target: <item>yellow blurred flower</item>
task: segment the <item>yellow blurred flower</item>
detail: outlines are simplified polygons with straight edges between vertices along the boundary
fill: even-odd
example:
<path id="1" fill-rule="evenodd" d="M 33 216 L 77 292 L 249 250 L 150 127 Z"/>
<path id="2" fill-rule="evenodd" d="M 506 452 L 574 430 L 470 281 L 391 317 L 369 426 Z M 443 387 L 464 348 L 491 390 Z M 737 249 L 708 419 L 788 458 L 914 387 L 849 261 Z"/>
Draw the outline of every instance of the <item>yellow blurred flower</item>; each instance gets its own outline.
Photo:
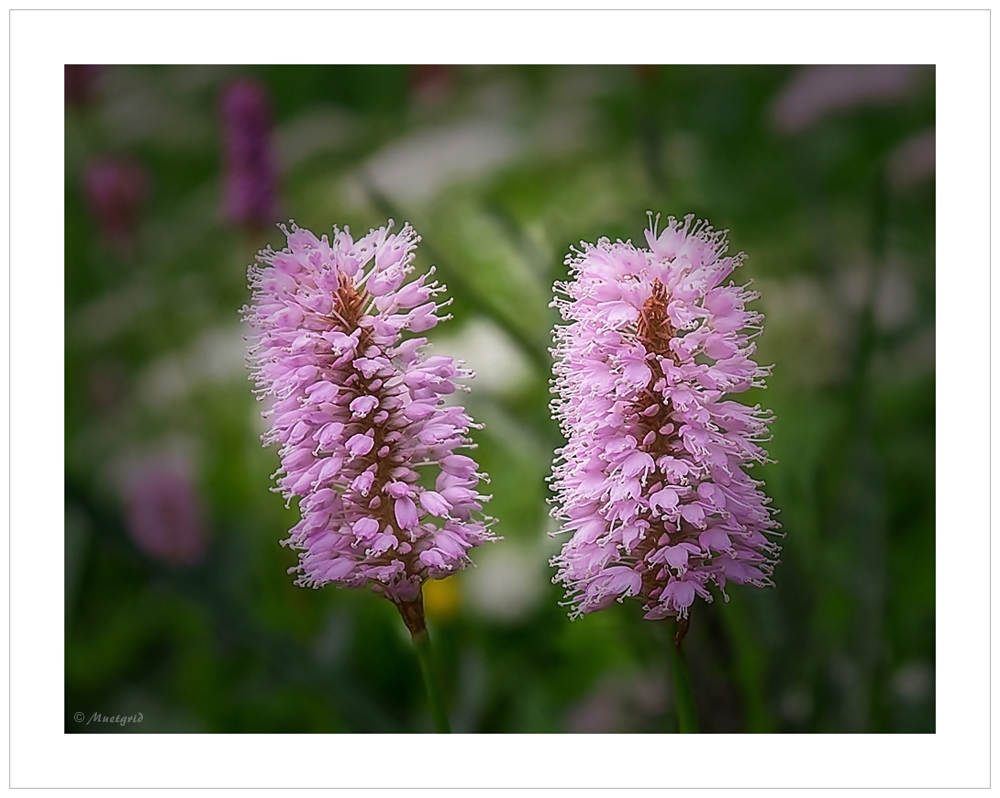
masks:
<path id="1" fill-rule="evenodd" d="M 459 592 L 455 579 L 431 579 L 424 582 L 423 589 L 424 608 L 427 615 L 436 619 L 451 617 L 456 611 L 459 599 Z"/>

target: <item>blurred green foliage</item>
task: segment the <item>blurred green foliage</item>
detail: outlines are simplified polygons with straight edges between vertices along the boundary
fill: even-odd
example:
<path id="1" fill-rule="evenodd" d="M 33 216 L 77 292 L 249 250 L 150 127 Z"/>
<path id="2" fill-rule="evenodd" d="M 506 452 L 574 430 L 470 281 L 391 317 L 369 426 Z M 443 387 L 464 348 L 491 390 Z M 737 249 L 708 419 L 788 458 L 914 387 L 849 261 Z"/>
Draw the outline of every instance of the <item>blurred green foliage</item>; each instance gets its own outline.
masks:
<path id="1" fill-rule="evenodd" d="M 66 112 L 66 732 L 286 732 L 430 731 L 416 656 L 393 606 L 368 592 L 296 589 L 286 571 L 295 555 L 278 545 L 298 517 L 269 489 L 278 454 L 259 445 L 262 426 L 245 374 L 238 309 L 247 301 L 246 267 L 259 247 L 284 241 L 279 231 L 229 228 L 221 212 L 220 89 L 232 78 L 253 75 L 272 95 L 283 216 L 318 232 L 410 221 L 423 237 L 416 266 L 435 265 L 455 300 L 452 320 L 431 335 L 440 349 L 465 358 L 478 373 L 466 405 L 485 428 L 475 435 L 502 541 L 473 552 L 478 567 L 427 588 L 428 618 L 456 732 L 673 731 L 676 725 L 668 668 L 669 624 L 645 622 L 631 601 L 570 623 L 546 562 L 562 539 L 551 540 L 545 478 L 560 438 L 547 412 L 551 283 L 567 274 L 562 261 L 571 244 L 604 236 L 640 239 L 648 211 L 706 217 L 749 257 L 739 276 L 755 283 L 766 318 L 758 359 L 776 365 L 767 390 L 742 399 L 774 409 L 772 465 L 759 469 L 787 534 L 773 589 L 731 588 L 731 601 L 696 605 L 685 646 L 703 732 L 933 732 L 935 727 L 934 446 L 934 181 L 900 174 L 900 147 L 934 124 L 934 69 L 914 70 L 911 90 L 821 114 L 801 132 L 782 132 L 774 103 L 802 73 L 793 67 L 459 67 L 425 71 L 401 67 L 113 67 L 101 71 L 91 100 Z M 208 556 L 194 567 L 169 566 L 141 553 L 129 536 L 121 486 L 131 458 L 166 449 L 182 451 L 193 469 L 210 530 Z M 151 191 L 129 252 L 103 242 L 80 185 L 88 163 L 97 156 L 128 154 L 148 170 Z M 99 727 L 73 722 L 73 712 L 144 715 L 141 724 Z"/>

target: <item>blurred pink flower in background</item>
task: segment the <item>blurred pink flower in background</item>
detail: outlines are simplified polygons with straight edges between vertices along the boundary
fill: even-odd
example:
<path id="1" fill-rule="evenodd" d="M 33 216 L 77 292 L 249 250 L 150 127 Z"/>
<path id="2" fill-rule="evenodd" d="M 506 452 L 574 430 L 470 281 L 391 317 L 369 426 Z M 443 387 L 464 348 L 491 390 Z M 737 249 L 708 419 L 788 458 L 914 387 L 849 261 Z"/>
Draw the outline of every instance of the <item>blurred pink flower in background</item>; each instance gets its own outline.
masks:
<path id="1" fill-rule="evenodd" d="M 268 226 L 276 224 L 278 211 L 277 165 L 271 130 L 271 107 L 266 89 L 259 83 L 251 79 L 242 79 L 228 85 L 223 91 L 220 101 L 224 154 L 224 203 L 225 213 L 230 222 L 239 225 Z"/>
<path id="2" fill-rule="evenodd" d="M 121 478 L 123 490 L 127 525 L 130 536 L 136 545 L 147 554 L 154 558 L 171 565 L 195 565 L 203 559 L 207 546 L 207 527 L 201 499 L 194 475 L 188 460 L 177 455 L 156 455 L 146 456 L 131 464 Z"/>
<path id="3" fill-rule="evenodd" d="M 98 65 L 83 65 L 65 64 L 64 72 L 65 103 L 69 106 L 85 106 L 94 98 L 96 82 L 104 67 Z"/>
<path id="4" fill-rule="evenodd" d="M 86 167 L 83 178 L 83 189 L 88 208 L 100 234 L 110 246 L 121 254 L 128 254 L 133 248 L 141 216 L 149 196 L 149 177 L 144 167 L 130 157 L 101 157 L 93 160 Z"/>
<path id="5" fill-rule="evenodd" d="M 600 734 L 619 733 L 633 733 L 645 731 L 665 712 L 670 703 L 663 677 L 657 673 L 635 672 L 609 675 L 599 683 L 572 708 L 567 718 L 567 730 L 572 733 Z"/>
<path id="6" fill-rule="evenodd" d="M 887 169 L 890 182 L 895 188 L 902 189 L 911 188 L 924 181 L 934 177 L 936 169 L 936 128 L 930 128 L 916 134 L 902 142 L 889 156 Z"/>
<path id="7" fill-rule="evenodd" d="M 710 582 L 723 590 L 727 582 L 768 586 L 778 547 L 765 536 L 778 528 L 766 497 L 746 468 L 769 460 L 760 443 L 767 440 L 770 412 L 725 398 L 762 385 L 771 368 L 758 366 L 753 358 L 763 317 L 745 306 L 758 295 L 726 280 L 744 256 L 726 257 L 726 236 L 688 215 L 682 223 L 671 217 L 660 234 L 653 223 L 646 232 L 647 249 L 603 238 L 566 257 L 572 279 L 555 287 L 561 295 L 554 302 L 566 324 L 555 327 L 553 411 L 567 441 L 553 465 L 554 516 L 572 537 L 552 561 L 574 617 L 606 607 L 631 595 L 642 599 L 646 618 L 686 617 L 697 595 L 711 602 Z"/>
<path id="8" fill-rule="evenodd" d="M 450 65 L 414 65 L 409 68 L 409 81 L 412 95 L 419 105 L 430 106 L 436 106 L 444 103 L 454 92 L 456 80 L 455 67 Z"/>
<path id="9" fill-rule="evenodd" d="M 914 65 L 820 65 L 803 67 L 796 70 L 777 95 L 770 108 L 770 120 L 775 129 L 783 133 L 798 134 L 829 114 L 860 107 L 894 103 L 910 98 L 919 87 L 922 69 Z"/>

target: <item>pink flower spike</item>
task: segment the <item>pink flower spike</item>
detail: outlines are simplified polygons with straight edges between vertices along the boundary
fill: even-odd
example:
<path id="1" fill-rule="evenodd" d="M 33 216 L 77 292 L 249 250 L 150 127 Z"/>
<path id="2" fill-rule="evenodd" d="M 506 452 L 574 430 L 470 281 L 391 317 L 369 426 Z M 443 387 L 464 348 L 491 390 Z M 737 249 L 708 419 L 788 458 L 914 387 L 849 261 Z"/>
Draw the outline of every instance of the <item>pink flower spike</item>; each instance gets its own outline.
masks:
<path id="1" fill-rule="evenodd" d="M 277 162 L 271 134 L 271 115 L 268 94 L 263 85 L 251 79 L 244 78 L 225 87 L 220 98 L 220 112 L 223 131 L 225 211 L 228 218 L 234 225 L 269 225 L 276 222 L 278 205 L 277 188 Z"/>
<path id="2" fill-rule="evenodd" d="M 661 232 L 652 223 L 645 236 L 648 248 L 602 239 L 595 245 L 585 243 L 567 259 L 572 279 L 556 285 L 556 302 L 564 323 L 555 329 L 555 394 L 552 407 L 566 440 L 553 465 L 554 516 L 571 536 L 552 562 L 575 617 L 633 595 L 643 602 L 645 618 L 686 617 L 697 595 L 712 600 L 706 585 L 730 582 L 768 585 L 779 547 L 765 536 L 778 530 L 768 499 L 746 469 L 769 460 L 760 443 L 766 439 L 771 413 L 726 398 L 762 384 L 769 371 L 752 360 L 762 316 L 745 307 L 756 295 L 726 280 L 744 257 L 727 257 L 725 235 L 688 216 L 681 222 L 671 217 Z"/>
<path id="3" fill-rule="evenodd" d="M 483 516 L 477 462 L 456 452 L 471 446 L 472 420 L 462 407 L 437 405 L 439 395 L 455 392 L 455 380 L 468 375 L 449 357 L 424 355 L 425 340 L 406 333 L 402 318 L 420 319 L 411 329 L 426 329 L 439 321 L 433 302 L 401 317 L 399 308 L 445 290 L 426 275 L 412 280 L 414 250 L 419 238 L 409 224 L 393 233 L 391 223 L 355 241 L 346 229 L 321 238 L 293 224 L 282 228 L 288 243 L 282 251 L 263 250 L 249 273 L 253 301 L 242 311 L 253 332 L 248 358 L 260 395 L 274 400 L 265 442 L 281 444 L 278 483 L 286 500 L 298 499 L 301 518 L 285 541 L 299 553 L 297 585 L 369 587 L 395 602 L 412 634 L 422 629 L 421 584 L 429 578 L 442 578 L 469 565 L 468 550 L 494 538 L 491 519 Z M 438 491 L 423 491 L 416 483 L 438 485 Z"/>

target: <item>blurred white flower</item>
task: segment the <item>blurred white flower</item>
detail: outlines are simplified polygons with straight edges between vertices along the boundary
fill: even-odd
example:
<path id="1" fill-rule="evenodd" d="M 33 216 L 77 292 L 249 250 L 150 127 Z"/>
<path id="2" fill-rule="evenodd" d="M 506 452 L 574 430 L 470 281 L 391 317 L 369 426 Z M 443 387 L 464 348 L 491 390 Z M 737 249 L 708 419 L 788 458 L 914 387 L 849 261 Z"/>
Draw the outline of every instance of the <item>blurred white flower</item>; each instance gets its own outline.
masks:
<path id="1" fill-rule="evenodd" d="M 447 350 L 456 360 L 464 361 L 476 374 L 475 390 L 500 394 L 517 392 L 531 375 L 531 367 L 522 353 L 503 330 L 491 321 L 481 317 L 476 318 L 462 326 L 455 335 L 436 336 L 435 345 Z"/>
<path id="2" fill-rule="evenodd" d="M 895 672 L 891 682 L 893 691 L 898 698 L 910 703 L 916 703 L 930 696 L 934 683 L 934 678 L 932 670 L 924 661 L 909 662 Z"/>
<path id="3" fill-rule="evenodd" d="M 550 579 L 546 567 L 547 553 L 534 544 L 528 545 L 508 539 L 501 546 L 489 547 L 478 556 L 476 568 L 467 570 L 463 575 L 463 591 L 471 611 L 490 620 L 511 623 L 528 615 L 541 599 Z"/>
<path id="4" fill-rule="evenodd" d="M 519 148 L 516 136 L 505 125 L 471 119 L 452 125 L 422 130 L 394 141 L 374 154 L 345 179 L 343 189 L 349 200 L 364 201 L 367 185 L 398 202 L 420 202 L 429 200 L 445 187 L 457 181 L 482 177 L 508 163 L 517 155 Z"/>
<path id="5" fill-rule="evenodd" d="M 912 319 L 917 309 L 916 291 L 911 275 L 902 261 L 894 260 L 886 264 L 874 302 L 874 315 L 877 326 L 883 330 L 899 329 Z"/>
<path id="6" fill-rule="evenodd" d="M 236 379 L 245 380 L 245 342 L 243 338 L 243 329 L 237 324 L 209 328 L 185 350 L 171 352 L 152 362 L 139 376 L 137 383 L 137 394 L 141 401 L 152 407 L 163 407 L 175 402 L 184 400 L 200 385 Z"/>

